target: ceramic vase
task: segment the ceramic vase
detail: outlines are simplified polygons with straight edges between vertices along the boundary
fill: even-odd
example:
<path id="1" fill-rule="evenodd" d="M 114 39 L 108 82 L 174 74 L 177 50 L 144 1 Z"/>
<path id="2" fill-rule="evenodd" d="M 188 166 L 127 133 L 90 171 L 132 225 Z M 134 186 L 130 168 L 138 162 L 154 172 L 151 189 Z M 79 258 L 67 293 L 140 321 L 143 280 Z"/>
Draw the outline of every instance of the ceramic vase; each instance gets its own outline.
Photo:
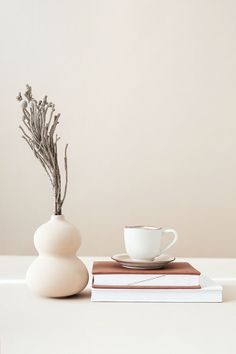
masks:
<path id="1" fill-rule="evenodd" d="M 64 297 L 73 295 L 81 292 L 86 286 L 88 282 L 88 272 L 83 262 L 75 255 L 81 244 L 81 238 L 77 229 L 65 219 L 63 215 L 52 215 L 50 220 L 46 223 L 40 226 L 36 231 L 34 237 L 34 243 L 39 255 L 29 268 L 26 275 L 26 281 L 31 290 L 39 295 L 47 297 Z"/>

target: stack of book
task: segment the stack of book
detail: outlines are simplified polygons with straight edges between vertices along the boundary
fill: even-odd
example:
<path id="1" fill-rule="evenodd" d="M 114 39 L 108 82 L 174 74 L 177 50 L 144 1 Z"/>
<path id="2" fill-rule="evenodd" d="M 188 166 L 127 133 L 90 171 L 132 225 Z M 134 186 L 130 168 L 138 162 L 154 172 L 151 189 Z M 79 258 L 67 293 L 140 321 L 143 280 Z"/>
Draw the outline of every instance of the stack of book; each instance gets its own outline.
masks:
<path id="1" fill-rule="evenodd" d="M 187 262 L 174 262 L 169 264 L 163 269 L 154 269 L 150 270 L 132 269 L 125 268 L 113 261 L 98 261 L 93 264 L 92 274 L 93 274 L 92 294 L 91 301 L 144 302 L 222 302 L 222 287 L 209 278 L 203 275 Z"/>

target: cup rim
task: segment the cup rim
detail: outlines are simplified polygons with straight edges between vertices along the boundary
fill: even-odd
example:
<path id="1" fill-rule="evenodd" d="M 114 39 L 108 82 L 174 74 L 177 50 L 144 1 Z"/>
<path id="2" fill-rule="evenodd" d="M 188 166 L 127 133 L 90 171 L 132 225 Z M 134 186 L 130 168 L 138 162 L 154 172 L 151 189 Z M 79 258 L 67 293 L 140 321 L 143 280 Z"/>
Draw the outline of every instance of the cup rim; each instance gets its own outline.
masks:
<path id="1" fill-rule="evenodd" d="M 141 225 L 138 225 L 134 226 L 125 226 L 124 229 L 137 229 L 152 230 L 158 230 L 162 229 L 162 227 L 148 226 Z"/>

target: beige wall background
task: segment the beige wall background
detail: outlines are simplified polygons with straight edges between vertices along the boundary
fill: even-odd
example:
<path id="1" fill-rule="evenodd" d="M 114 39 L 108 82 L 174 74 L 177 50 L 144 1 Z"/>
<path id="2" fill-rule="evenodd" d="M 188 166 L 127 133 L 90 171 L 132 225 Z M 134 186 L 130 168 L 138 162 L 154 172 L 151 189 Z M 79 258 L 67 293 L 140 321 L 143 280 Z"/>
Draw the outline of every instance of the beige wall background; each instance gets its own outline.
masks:
<path id="1" fill-rule="evenodd" d="M 236 2 L 228 0 L 161 0 L 116 0 L 70 0 L 56 1 L 10 0 L 1 2 L 0 21 L 0 41 L 1 45 L 0 64 L 0 118 L 1 122 L 0 139 L 0 205 L 1 211 L 0 254 L 34 254 L 33 231 L 50 217 L 53 205 L 52 192 L 46 175 L 20 136 L 18 126 L 21 120 L 21 114 L 15 98 L 19 90 L 23 90 L 27 82 L 32 85 L 37 98 L 46 94 L 56 103 L 58 111 L 62 113 L 59 131 L 61 138 L 61 149 L 67 141 L 69 145 L 69 188 L 64 213 L 70 221 L 77 225 L 82 234 L 83 244 L 80 251 L 80 255 L 109 255 L 123 251 L 122 230 L 124 225 L 156 225 L 176 228 L 179 233 L 179 241 L 172 253 L 181 256 L 236 257 L 236 251 L 236 20 Z"/>

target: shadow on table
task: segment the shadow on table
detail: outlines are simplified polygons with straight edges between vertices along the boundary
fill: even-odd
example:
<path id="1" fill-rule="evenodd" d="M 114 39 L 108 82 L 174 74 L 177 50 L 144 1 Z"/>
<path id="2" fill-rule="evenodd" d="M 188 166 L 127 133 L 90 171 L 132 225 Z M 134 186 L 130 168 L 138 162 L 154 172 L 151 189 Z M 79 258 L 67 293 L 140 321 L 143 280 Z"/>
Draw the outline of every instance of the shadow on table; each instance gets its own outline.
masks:
<path id="1" fill-rule="evenodd" d="M 91 291 L 86 289 L 82 293 L 73 295 L 68 297 L 69 296 L 65 297 L 57 298 L 57 300 L 61 301 L 65 300 L 72 301 L 85 300 L 90 299 L 91 295 Z"/>
<path id="2" fill-rule="evenodd" d="M 82 293 L 74 295 L 69 298 L 72 300 L 76 300 L 81 299 L 79 300 L 86 299 L 90 299 L 91 297 L 91 291 L 87 289 L 82 292 Z"/>

